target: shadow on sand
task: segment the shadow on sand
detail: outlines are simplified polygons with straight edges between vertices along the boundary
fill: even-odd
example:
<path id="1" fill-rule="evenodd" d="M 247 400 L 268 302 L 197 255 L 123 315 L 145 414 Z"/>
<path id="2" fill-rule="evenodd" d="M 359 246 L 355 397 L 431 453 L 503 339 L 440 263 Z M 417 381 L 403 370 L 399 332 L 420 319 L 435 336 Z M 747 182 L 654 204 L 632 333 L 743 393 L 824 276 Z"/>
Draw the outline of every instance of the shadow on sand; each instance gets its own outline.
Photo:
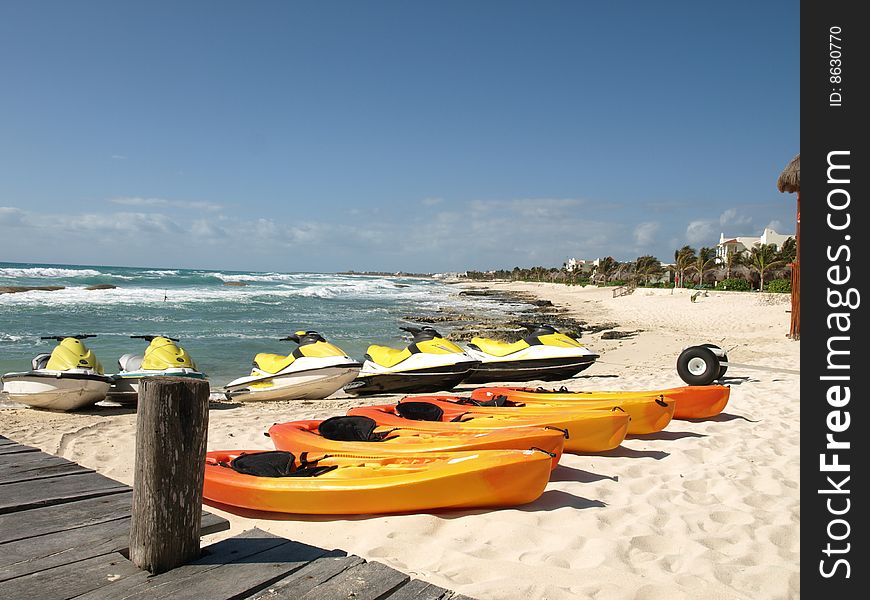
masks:
<path id="1" fill-rule="evenodd" d="M 647 434 L 629 434 L 628 439 L 649 440 L 676 440 L 684 438 L 703 438 L 707 435 L 693 432 L 675 431 L 661 431 Z"/>
<path id="2" fill-rule="evenodd" d="M 554 482 L 567 482 L 590 483 L 605 480 L 618 481 L 618 476 L 608 476 L 595 473 L 562 465 L 558 465 L 551 473 L 549 481 Z"/>

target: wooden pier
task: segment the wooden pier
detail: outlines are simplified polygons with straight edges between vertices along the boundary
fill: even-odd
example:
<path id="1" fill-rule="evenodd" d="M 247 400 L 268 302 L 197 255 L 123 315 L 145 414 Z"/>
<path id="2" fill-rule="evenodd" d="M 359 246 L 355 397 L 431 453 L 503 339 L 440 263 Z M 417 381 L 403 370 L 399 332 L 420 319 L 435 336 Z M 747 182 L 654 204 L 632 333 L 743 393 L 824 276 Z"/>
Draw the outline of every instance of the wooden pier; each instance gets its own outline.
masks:
<path id="1" fill-rule="evenodd" d="M 419 580 L 377 562 L 370 562 L 339 550 L 329 550 L 275 536 L 257 528 L 204 547 L 198 559 L 156 576 L 137 568 L 127 558 L 130 535 L 132 488 L 70 461 L 15 442 L 0 435 L 0 598 L 26 600 L 159 598 L 225 600 L 241 598 L 312 600 L 472 600 L 465 596 Z M 201 524 L 201 536 L 229 529 L 229 521 L 203 510 Z"/>

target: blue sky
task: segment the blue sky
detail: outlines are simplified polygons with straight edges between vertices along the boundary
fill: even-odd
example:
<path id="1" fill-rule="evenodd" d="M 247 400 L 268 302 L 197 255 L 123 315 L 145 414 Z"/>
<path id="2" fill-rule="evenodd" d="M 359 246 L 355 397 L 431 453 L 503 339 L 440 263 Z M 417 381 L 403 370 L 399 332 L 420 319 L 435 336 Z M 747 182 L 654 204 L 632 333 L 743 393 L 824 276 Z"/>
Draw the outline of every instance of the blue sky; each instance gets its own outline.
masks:
<path id="1" fill-rule="evenodd" d="M 278 2 L 8 1 L 0 3 L 0 261 L 292 271 L 399 270 L 422 272 L 560 265 L 569 257 L 633 259 L 649 253 L 668 263 L 679 246 L 714 246 L 720 235 L 759 235 L 766 225 L 786 234 L 794 232 L 795 198 L 777 191 L 775 178 L 799 149 L 799 2 L 372 1 Z"/>

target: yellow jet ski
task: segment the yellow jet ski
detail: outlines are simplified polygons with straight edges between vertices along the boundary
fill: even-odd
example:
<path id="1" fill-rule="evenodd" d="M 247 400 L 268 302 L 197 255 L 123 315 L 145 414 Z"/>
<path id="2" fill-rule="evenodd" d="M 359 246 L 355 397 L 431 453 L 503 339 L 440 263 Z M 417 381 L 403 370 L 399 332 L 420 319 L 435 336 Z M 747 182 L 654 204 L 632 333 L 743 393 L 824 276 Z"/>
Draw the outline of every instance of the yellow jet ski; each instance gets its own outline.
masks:
<path id="1" fill-rule="evenodd" d="M 566 379 L 573 376 L 592 365 L 600 356 L 587 348 L 578 340 L 561 333 L 553 326 L 546 324 L 521 323 L 527 330 L 527 334 L 515 343 L 507 343 L 485 338 L 475 337 L 465 347 L 466 353 L 481 362 L 463 382 L 468 383 L 510 382 L 540 380 L 545 381 L 554 381 Z"/>
<path id="2" fill-rule="evenodd" d="M 427 393 L 450 390 L 466 378 L 479 362 L 457 345 L 441 336 L 434 328 L 427 326 L 421 328 L 408 326 L 399 328 L 413 335 L 410 345 L 402 349 L 378 345 L 369 345 L 361 371 L 357 378 L 343 388 L 346 392 L 358 395 L 401 392 L 410 393 Z"/>
<path id="3" fill-rule="evenodd" d="M 0 377 L 3 385 L 3 391 L 7 393 L 10 400 L 38 408 L 62 411 L 70 411 L 93 405 L 105 398 L 111 383 L 111 378 L 104 374 L 103 367 L 93 352 L 81 340 L 94 337 L 93 333 L 70 336 L 45 336 L 40 338 L 57 340 L 58 344 L 51 353 L 41 353 L 31 360 L 32 367 L 31 371 L 7 373 Z"/>
<path id="4" fill-rule="evenodd" d="M 176 344 L 179 339 L 158 335 L 133 335 L 131 339 L 142 339 L 150 342 L 143 355 L 125 354 L 118 359 L 119 373 L 112 375 L 112 386 L 107 394 L 108 399 L 124 404 L 135 404 L 138 400 L 139 385 L 143 378 L 158 376 L 186 377 L 197 379 L 206 379 L 206 374 L 198 370 L 196 364 L 186 350 Z"/>
<path id="5" fill-rule="evenodd" d="M 298 347 L 288 355 L 262 353 L 255 355 L 251 375 L 233 380 L 224 386 L 225 395 L 230 399 L 245 401 L 311 399 L 324 399 L 354 379 L 360 370 L 361 363 L 351 358 L 340 348 L 330 343 L 316 331 L 298 331 L 293 335 L 280 339 L 297 343 Z"/>

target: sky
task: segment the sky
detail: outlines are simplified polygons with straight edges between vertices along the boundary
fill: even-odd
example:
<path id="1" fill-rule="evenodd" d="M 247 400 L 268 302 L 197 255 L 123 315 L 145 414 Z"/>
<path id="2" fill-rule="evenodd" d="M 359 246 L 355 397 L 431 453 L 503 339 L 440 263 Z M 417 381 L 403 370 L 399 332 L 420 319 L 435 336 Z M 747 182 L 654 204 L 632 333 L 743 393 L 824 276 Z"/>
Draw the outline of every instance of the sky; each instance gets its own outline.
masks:
<path id="1" fill-rule="evenodd" d="M 377 271 L 441 272 L 560 265 L 570 258 L 631 260 L 648 254 L 670 263 L 677 247 L 714 247 L 721 236 L 759 236 L 767 225 L 784 234 L 794 234 L 795 197 L 776 190 L 776 177 L 799 150 L 799 2 L 488 1 L 196 1 L 174 2 L 6 0 L 0 10 L 0 261 L 294 272 Z"/>

